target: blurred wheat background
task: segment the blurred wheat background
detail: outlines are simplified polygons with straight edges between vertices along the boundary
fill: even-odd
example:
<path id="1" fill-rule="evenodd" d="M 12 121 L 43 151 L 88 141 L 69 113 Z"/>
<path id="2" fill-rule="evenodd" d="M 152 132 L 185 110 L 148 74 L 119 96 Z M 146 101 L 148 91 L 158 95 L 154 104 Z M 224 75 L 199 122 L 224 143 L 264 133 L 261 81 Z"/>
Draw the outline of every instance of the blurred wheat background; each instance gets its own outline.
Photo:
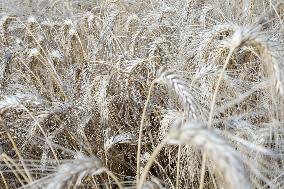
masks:
<path id="1" fill-rule="evenodd" d="M 187 188 L 232 189 L 259 189 L 284 188 L 284 39 L 284 0 L 89 0 L 0 0 L 0 188 L 42 189 L 94 188 L 111 189 L 160 189 L 164 188 L 181 189 Z"/>

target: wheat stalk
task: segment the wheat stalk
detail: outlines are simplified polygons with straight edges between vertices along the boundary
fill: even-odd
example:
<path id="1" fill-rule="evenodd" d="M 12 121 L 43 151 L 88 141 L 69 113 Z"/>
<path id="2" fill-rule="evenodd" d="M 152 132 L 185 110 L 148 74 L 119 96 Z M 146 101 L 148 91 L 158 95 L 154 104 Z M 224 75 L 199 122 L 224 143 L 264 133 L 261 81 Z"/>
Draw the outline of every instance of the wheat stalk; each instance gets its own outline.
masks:
<path id="1" fill-rule="evenodd" d="M 234 189 L 241 188 L 250 188 L 250 185 L 247 179 L 244 167 L 241 161 L 242 159 L 240 155 L 223 139 L 212 129 L 208 129 L 202 125 L 198 123 L 191 122 L 187 122 L 182 125 L 180 120 L 169 132 L 169 133 L 161 143 L 157 146 L 146 165 L 141 176 L 140 182 L 137 188 L 141 189 L 144 181 L 153 162 L 156 157 L 165 144 L 184 144 L 192 146 L 208 154 L 208 158 L 212 161 L 212 165 L 214 169 L 215 174 L 219 175 L 222 178 L 224 178 L 225 183 L 219 183 L 219 185 L 222 185 L 226 188 Z"/>

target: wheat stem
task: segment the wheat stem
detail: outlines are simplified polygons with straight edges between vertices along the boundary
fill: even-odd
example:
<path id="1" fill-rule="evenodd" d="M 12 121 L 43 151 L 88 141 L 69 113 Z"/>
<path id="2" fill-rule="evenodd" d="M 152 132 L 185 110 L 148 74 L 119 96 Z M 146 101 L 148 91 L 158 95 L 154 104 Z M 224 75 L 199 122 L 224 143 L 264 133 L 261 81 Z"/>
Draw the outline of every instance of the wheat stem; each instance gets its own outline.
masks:
<path id="1" fill-rule="evenodd" d="M 20 177 L 20 176 L 13 168 L 9 162 L 9 161 L 6 160 L 4 156 L 3 159 L 4 162 L 7 166 L 8 167 L 11 169 L 15 176 L 18 180 L 23 187 L 25 185 Z M 20 173 L 27 182 L 29 181 L 25 179 L 25 175 L 24 174 L 23 175 L 21 171 L 16 164 L 13 163 L 15 162 L 11 162 L 16 168 L 17 171 L 18 169 Z"/>
<path id="2" fill-rule="evenodd" d="M 150 100 L 152 90 L 156 82 L 156 80 L 152 81 L 151 85 L 150 85 L 147 97 L 143 110 L 140 124 L 139 131 L 138 145 L 137 154 L 137 170 L 136 174 L 137 178 L 136 177 L 137 181 L 137 185 L 139 183 L 140 173 L 140 161 L 141 151 L 142 135 L 144 121 L 147 109 L 148 104 Z"/>
<path id="3" fill-rule="evenodd" d="M 138 184 L 137 189 L 141 189 L 143 188 L 143 184 L 145 181 L 149 171 L 152 165 L 155 160 L 155 159 L 159 153 L 165 145 L 168 139 L 167 137 L 161 141 L 155 149 L 147 162 L 147 163 L 144 168 L 142 172 L 141 177 Z"/>
<path id="4" fill-rule="evenodd" d="M 208 128 L 211 128 L 212 122 L 214 116 L 214 112 L 216 101 L 216 100 L 220 86 L 222 80 L 226 69 L 232 55 L 234 51 L 234 49 L 230 49 L 229 53 L 226 59 L 225 64 L 224 64 L 220 74 L 217 82 L 216 85 L 215 89 L 211 103 L 210 113 L 209 115 Z"/>
<path id="5" fill-rule="evenodd" d="M 19 158 L 19 160 L 20 160 L 25 172 L 27 176 L 29 181 L 31 182 L 33 181 L 32 177 L 29 172 L 20 153 L 15 142 L 8 131 L 7 130 L 6 134 L 11 142 L 14 149 L 16 153 Z"/>
<path id="6" fill-rule="evenodd" d="M 3 125 L 5 129 L 6 133 L 6 134 L 8 137 L 10 141 L 11 142 L 14 149 L 16 153 L 19 158 L 24 169 L 24 171 L 25 171 L 29 181 L 31 182 L 33 181 L 32 177 L 29 172 L 24 162 L 19 150 L 18 149 L 16 144 L 9 132 L 4 125 Z M 0 124 L 3 124 L 3 121 L 1 117 L 0 118 Z"/>
<path id="7" fill-rule="evenodd" d="M 222 80 L 226 69 L 232 55 L 234 51 L 234 48 L 231 48 L 222 69 L 217 82 L 215 90 L 213 96 L 211 104 L 209 119 L 208 124 L 208 128 L 211 128 L 212 124 L 213 116 L 214 116 L 214 112 L 216 101 L 217 96 L 220 86 Z M 206 168 L 206 162 L 207 156 L 205 152 L 202 159 L 202 166 L 201 171 L 200 182 L 199 189 L 203 189 L 204 185 L 204 180 Z"/>
<path id="8" fill-rule="evenodd" d="M 179 183 L 180 171 L 180 166 L 181 152 L 182 145 L 180 144 L 179 143 L 178 150 L 178 155 L 177 159 L 178 157 L 177 166 L 177 171 L 176 175 L 177 173 L 176 178 L 176 189 L 180 188 L 179 187 Z"/>
<path id="9" fill-rule="evenodd" d="M 177 168 L 176 183 L 176 189 L 180 188 L 179 187 L 179 183 L 180 171 L 180 163 L 181 159 L 180 161 L 181 157 L 181 154 L 182 144 L 179 144 L 178 149 L 178 158 L 177 156 L 178 159 L 177 164 Z M 184 123 L 184 119 L 185 115 L 183 115 L 182 125 Z"/>
<path id="10" fill-rule="evenodd" d="M 53 147 L 52 144 L 49 139 L 44 130 L 41 126 L 39 122 L 37 120 L 31 113 L 24 105 L 21 105 L 23 108 L 29 115 L 34 121 L 35 123 L 38 127 L 44 136 L 44 138 L 45 138 L 48 145 L 49 145 L 53 155 L 57 163 L 59 163 L 59 160 Z"/>
<path id="11" fill-rule="evenodd" d="M 15 172 L 11 165 L 12 164 L 21 175 L 27 183 L 28 181 L 29 183 L 29 179 L 23 172 L 19 167 L 9 156 L 4 153 L 2 153 L 0 157 L 2 157 L 3 160 L 9 168 L 13 171 L 15 175 L 21 183 L 23 185 L 24 185 L 20 179 L 19 175 Z"/>
<path id="12" fill-rule="evenodd" d="M 105 171 L 116 183 L 119 189 L 123 189 L 123 187 L 117 178 L 112 172 L 107 169 Z"/>
<path id="13" fill-rule="evenodd" d="M 9 188 L 7 184 L 6 180 L 1 170 L 0 169 L 0 174 L 2 178 L 4 185 L 6 189 L 10 189 Z"/>
<path id="14" fill-rule="evenodd" d="M 205 176 L 206 166 L 207 155 L 205 151 L 202 158 L 202 165 L 201 169 L 200 182 L 199 189 L 203 189 L 204 185 Z"/>

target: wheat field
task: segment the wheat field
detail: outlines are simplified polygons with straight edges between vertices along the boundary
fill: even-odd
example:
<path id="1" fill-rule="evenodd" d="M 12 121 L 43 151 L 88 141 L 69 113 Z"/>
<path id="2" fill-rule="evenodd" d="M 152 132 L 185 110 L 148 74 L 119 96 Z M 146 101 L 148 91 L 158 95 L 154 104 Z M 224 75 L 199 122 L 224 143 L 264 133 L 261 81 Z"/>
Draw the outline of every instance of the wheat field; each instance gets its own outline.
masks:
<path id="1" fill-rule="evenodd" d="M 284 0 L 77 0 L 0 0 L 0 189 L 69 189 L 73 188 L 90 189 L 196 189 L 280 189 L 284 187 Z"/>

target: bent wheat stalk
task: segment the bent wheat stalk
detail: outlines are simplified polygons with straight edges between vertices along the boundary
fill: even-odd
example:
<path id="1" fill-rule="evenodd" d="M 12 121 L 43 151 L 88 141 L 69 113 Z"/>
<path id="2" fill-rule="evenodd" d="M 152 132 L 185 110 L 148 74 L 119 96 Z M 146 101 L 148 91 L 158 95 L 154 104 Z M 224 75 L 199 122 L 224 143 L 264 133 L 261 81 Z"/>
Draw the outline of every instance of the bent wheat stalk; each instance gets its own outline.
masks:
<path id="1" fill-rule="evenodd" d="M 157 146 L 146 165 L 143 171 L 138 187 L 138 189 L 141 189 L 150 169 L 151 165 L 161 149 L 167 144 L 184 144 L 192 146 L 200 150 L 205 152 L 211 156 L 207 157 L 211 160 L 213 168 L 215 174 L 224 179 L 224 184 L 219 183 L 219 185 L 223 185 L 223 187 L 233 189 L 243 188 L 247 189 L 251 187 L 246 177 L 246 173 L 242 163 L 241 158 L 237 152 L 229 145 L 212 129 L 207 129 L 198 123 L 194 123 L 186 122 L 185 124 L 177 126 L 180 128 L 172 128 L 169 133 L 161 143 Z"/>
<path id="2" fill-rule="evenodd" d="M 139 130 L 138 146 L 137 155 L 137 184 L 139 183 L 140 167 L 141 146 L 142 140 L 142 136 L 143 126 L 147 108 L 151 95 L 152 90 L 155 84 L 157 83 L 161 83 L 165 84 L 169 86 L 169 88 L 172 88 L 179 97 L 183 106 L 186 118 L 190 118 L 195 119 L 197 118 L 197 109 L 194 103 L 193 102 L 192 98 L 188 89 L 186 81 L 172 71 L 167 70 L 166 67 L 162 67 L 158 72 L 157 75 L 157 79 L 153 80 L 149 88 L 148 95 L 144 106 L 141 120 Z"/>

